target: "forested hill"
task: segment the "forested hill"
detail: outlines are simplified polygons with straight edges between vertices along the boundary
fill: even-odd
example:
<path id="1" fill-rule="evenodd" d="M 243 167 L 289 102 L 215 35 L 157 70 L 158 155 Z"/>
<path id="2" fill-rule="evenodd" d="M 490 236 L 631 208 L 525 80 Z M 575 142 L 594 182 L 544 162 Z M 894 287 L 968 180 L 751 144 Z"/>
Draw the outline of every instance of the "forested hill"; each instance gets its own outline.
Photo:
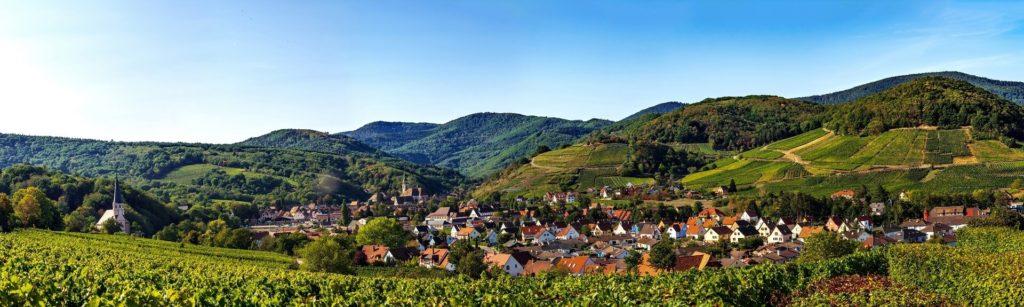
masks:
<path id="1" fill-rule="evenodd" d="M 747 96 L 745 97 L 726 97 L 706 100 L 685 106 L 677 110 L 655 118 L 637 129 L 630 137 L 641 140 L 663 143 L 709 143 L 714 149 L 737 150 L 748 149 L 819 127 L 821 114 L 825 108 L 817 104 L 774 96 Z"/>
<path id="2" fill-rule="evenodd" d="M 672 101 L 659 104 L 646 108 L 635 113 L 622 119 L 620 122 L 627 122 L 645 115 L 650 114 L 662 114 L 671 112 L 676 110 L 684 106 L 684 104 L 679 102 Z"/>
<path id="3" fill-rule="evenodd" d="M 307 203 L 321 198 L 350 199 L 365 197 L 368 193 L 377 191 L 396 192 L 404 176 L 414 185 L 425 187 L 430 193 L 442 193 L 462 183 L 463 177 L 454 171 L 420 165 L 385 155 L 372 155 L 354 151 L 343 154 L 292 149 L 231 145 L 137 142 L 133 143 L 64 138 L 0 134 L 0 168 L 22 163 L 44 166 L 72 174 L 94 177 L 119 175 L 125 177 L 157 195 L 164 201 L 177 201 L 187 204 L 217 200 L 243 201 L 264 204 L 275 202 L 287 204 Z"/>
<path id="4" fill-rule="evenodd" d="M 390 122 L 376 121 L 363 126 L 353 131 L 346 132 L 335 134 L 348 136 L 359 140 L 364 143 L 384 151 L 389 151 L 394 150 L 408 143 L 425 137 L 434 132 L 441 125 L 432 123 L 418 123 Z"/>
<path id="5" fill-rule="evenodd" d="M 282 129 L 260 136 L 248 139 L 237 144 L 241 145 L 262 147 L 293 148 L 321 152 L 343 154 L 360 153 L 372 155 L 382 154 L 377 149 L 361 142 L 351 137 L 343 135 L 331 135 L 327 133 L 318 131 L 298 129 Z"/>
<path id="6" fill-rule="evenodd" d="M 954 71 L 947 71 L 905 75 L 892 77 L 861 85 L 845 90 L 827 94 L 796 98 L 801 100 L 824 104 L 834 104 L 848 102 L 873 94 L 878 93 L 914 79 L 931 76 L 938 76 L 965 81 L 1018 104 L 1024 104 L 1024 82 L 1004 81 L 990 79 Z"/>
<path id="7" fill-rule="evenodd" d="M 389 144 L 380 148 L 385 151 L 417 163 L 436 165 L 457 170 L 471 177 L 482 177 L 501 169 L 515 160 L 531 155 L 541 145 L 554 148 L 573 143 L 579 138 L 612 122 L 604 120 L 596 120 L 580 121 L 506 113 L 475 113 L 437 126 L 431 129 L 424 124 L 375 123 L 351 132 L 342 133 L 372 144 Z"/>
<path id="8" fill-rule="evenodd" d="M 838 133 L 856 135 L 875 135 L 896 128 L 924 126 L 937 126 L 943 129 L 951 129 L 970 125 L 980 134 L 991 134 L 990 137 L 1008 136 L 1018 140 L 1024 140 L 1024 112 L 1020 106 L 967 82 L 943 77 L 921 77 L 876 94 L 867 96 L 850 103 L 835 106 L 830 111 L 829 119 L 825 122 L 824 126 Z"/>

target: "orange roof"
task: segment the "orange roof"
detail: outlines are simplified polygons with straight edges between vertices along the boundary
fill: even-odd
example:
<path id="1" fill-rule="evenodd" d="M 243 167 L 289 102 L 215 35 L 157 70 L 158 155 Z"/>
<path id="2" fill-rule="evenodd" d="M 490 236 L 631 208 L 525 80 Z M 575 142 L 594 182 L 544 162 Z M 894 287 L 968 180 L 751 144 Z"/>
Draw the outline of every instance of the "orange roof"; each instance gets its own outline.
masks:
<path id="1" fill-rule="evenodd" d="M 704 221 L 702 226 L 705 228 L 710 228 L 715 227 L 715 226 L 717 222 L 715 220 L 711 219 L 708 219 Z"/>
<path id="2" fill-rule="evenodd" d="M 496 254 L 486 254 L 484 258 L 485 263 L 497 266 L 504 266 L 513 255 L 501 253 Z"/>
<path id="3" fill-rule="evenodd" d="M 720 216 L 724 216 L 725 215 L 723 212 L 716 208 L 708 208 L 703 210 L 697 215 L 698 217 L 703 216 L 716 215 Z"/>
<path id="4" fill-rule="evenodd" d="M 525 226 L 521 228 L 521 232 L 525 235 L 535 235 L 540 234 L 544 231 L 546 231 L 546 227 L 542 226 Z"/>
<path id="5" fill-rule="evenodd" d="M 588 271 L 588 263 L 593 264 L 593 263 L 588 256 L 575 256 L 577 257 L 564 258 L 558 262 L 556 266 L 557 268 L 568 271 L 569 273 L 576 274 L 582 274 Z M 589 269 L 593 269 L 591 264 Z"/>
<path id="6" fill-rule="evenodd" d="M 553 267 L 552 263 L 548 261 L 530 260 L 524 265 L 524 269 L 523 274 L 530 276 L 540 274 L 538 273 L 549 271 Z"/>
<path id="7" fill-rule="evenodd" d="M 470 236 L 475 230 L 474 228 L 470 227 L 465 227 L 461 229 L 460 229 L 457 234 L 459 236 Z"/>
<path id="8" fill-rule="evenodd" d="M 835 192 L 831 195 L 834 198 L 841 197 L 848 198 L 852 198 L 856 196 L 856 191 L 855 191 L 851 189 L 845 189 L 847 190 L 842 190 Z"/>
<path id="9" fill-rule="evenodd" d="M 805 227 L 801 227 L 801 232 L 797 235 L 801 238 L 805 238 L 809 237 L 814 234 L 822 232 L 824 230 L 822 226 L 807 226 Z"/>
<path id="10" fill-rule="evenodd" d="M 385 256 L 389 253 L 389 247 L 382 245 L 364 245 L 362 248 L 362 252 L 366 255 L 368 263 L 374 263 L 380 261 L 384 261 Z"/>
<path id="11" fill-rule="evenodd" d="M 739 218 L 733 217 L 725 217 L 722 222 L 722 225 L 731 225 L 735 223 L 738 219 Z"/>
<path id="12" fill-rule="evenodd" d="M 570 231 L 575 229 L 570 225 L 563 228 L 562 228 L 556 236 L 561 237 L 563 237 L 568 236 Z"/>

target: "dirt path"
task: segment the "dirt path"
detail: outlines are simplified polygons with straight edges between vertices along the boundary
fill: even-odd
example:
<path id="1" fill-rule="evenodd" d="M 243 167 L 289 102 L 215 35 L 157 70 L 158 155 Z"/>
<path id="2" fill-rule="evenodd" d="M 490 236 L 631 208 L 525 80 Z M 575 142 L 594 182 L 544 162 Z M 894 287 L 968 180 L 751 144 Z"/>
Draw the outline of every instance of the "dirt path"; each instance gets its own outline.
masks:
<path id="1" fill-rule="evenodd" d="M 794 153 L 798 151 L 809 147 L 824 141 L 830 137 L 834 136 L 834 132 L 827 130 L 826 134 L 816 139 L 809 142 L 785 151 L 781 150 L 775 150 L 783 154 L 783 158 L 802 165 L 806 165 L 811 164 L 804 160 L 798 155 Z"/>

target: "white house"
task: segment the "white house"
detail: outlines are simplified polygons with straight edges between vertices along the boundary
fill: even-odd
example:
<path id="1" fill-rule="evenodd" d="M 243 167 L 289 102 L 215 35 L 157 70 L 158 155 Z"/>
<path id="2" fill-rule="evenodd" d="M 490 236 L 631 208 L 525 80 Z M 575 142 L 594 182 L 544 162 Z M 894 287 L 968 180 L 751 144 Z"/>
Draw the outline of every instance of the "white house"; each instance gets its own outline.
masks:
<path id="1" fill-rule="evenodd" d="M 569 240 L 576 239 L 580 237 L 580 233 L 571 225 L 567 225 L 567 226 L 562 228 L 555 236 L 556 239 L 561 240 Z"/>
<path id="2" fill-rule="evenodd" d="M 788 227 L 780 225 L 780 226 L 774 228 L 771 233 L 768 237 L 767 242 L 770 243 L 778 243 L 789 242 L 792 238 L 792 234 Z"/>
<path id="3" fill-rule="evenodd" d="M 704 237 L 704 241 L 709 243 L 713 243 L 721 241 L 728 241 L 733 231 L 727 227 L 723 226 L 718 227 L 714 227 L 705 232 Z"/>
<path id="4" fill-rule="evenodd" d="M 747 226 L 748 227 L 739 227 L 734 230 L 730 236 L 730 242 L 734 243 L 738 243 L 742 239 L 750 237 L 755 237 L 759 235 L 758 231 L 751 227 Z"/>
<path id="5" fill-rule="evenodd" d="M 494 254 L 487 254 L 484 258 L 484 262 L 491 266 L 502 270 L 512 276 L 519 276 L 523 272 L 524 268 L 512 255 L 504 253 L 498 253 Z"/>

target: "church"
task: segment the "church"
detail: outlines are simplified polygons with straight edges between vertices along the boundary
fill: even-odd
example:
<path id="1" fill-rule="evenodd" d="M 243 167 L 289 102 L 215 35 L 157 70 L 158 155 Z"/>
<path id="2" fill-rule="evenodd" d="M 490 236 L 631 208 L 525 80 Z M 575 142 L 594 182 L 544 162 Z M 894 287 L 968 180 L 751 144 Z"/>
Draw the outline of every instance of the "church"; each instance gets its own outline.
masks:
<path id="1" fill-rule="evenodd" d="M 121 230 L 125 233 L 130 233 L 130 225 L 127 220 L 125 215 L 124 208 L 125 204 L 123 203 L 120 194 L 117 178 L 115 178 L 112 207 L 112 210 L 105 210 L 96 225 L 96 229 L 102 229 L 104 223 L 111 219 L 115 220 L 121 227 Z"/>
<path id="2" fill-rule="evenodd" d="M 405 177 L 403 176 L 402 186 L 400 195 L 392 198 L 392 200 L 395 206 L 406 204 L 419 204 L 426 200 L 428 197 L 424 195 L 424 191 L 423 188 L 411 188 L 407 186 Z"/>

